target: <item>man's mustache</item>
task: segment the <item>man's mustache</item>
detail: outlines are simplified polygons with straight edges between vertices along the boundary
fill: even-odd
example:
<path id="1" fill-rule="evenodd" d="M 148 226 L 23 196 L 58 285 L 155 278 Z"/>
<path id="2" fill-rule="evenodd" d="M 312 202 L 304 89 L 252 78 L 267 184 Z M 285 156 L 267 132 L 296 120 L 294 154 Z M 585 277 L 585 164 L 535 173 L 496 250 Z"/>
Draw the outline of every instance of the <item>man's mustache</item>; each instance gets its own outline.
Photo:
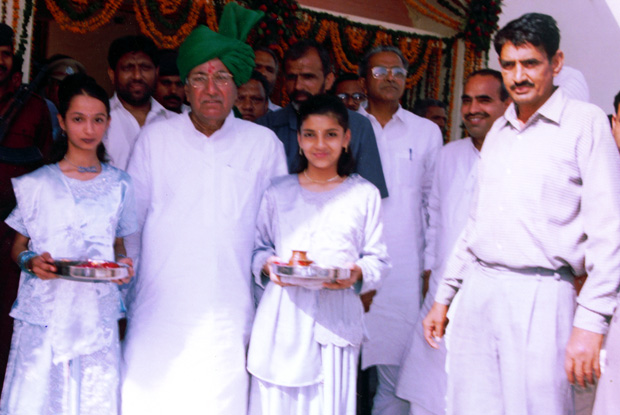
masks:
<path id="1" fill-rule="evenodd" d="M 489 114 L 484 112 L 479 112 L 477 113 L 469 113 L 465 115 L 465 118 L 468 119 L 475 117 L 481 117 L 485 118 L 489 117 Z"/>
<path id="2" fill-rule="evenodd" d="M 313 95 L 306 91 L 295 91 L 292 95 L 291 99 L 294 101 L 298 101 L 300 97 L 301 98 L 304 97 L 307 99 L 311 98 L 312 96 Z"/>
<path id="3" fill-rule="evenodd" d="M 519 87 L 525 86 L 530 87 L 534 87 L 534 84 L 529 81 L 524 81 L 519 83 L 515 83 L 509 88 L 512 90 L 514 90 Z"/>

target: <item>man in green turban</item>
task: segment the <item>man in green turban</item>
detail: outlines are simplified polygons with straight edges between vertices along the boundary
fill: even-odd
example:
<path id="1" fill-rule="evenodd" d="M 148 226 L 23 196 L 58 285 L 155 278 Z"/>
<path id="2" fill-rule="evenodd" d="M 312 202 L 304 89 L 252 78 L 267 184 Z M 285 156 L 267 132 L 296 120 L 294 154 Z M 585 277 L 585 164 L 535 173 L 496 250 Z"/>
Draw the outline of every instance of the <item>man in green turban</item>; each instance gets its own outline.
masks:
<path id="1" fill-rule="evenodd" d="M 128 325 L 123 354 L 122 414 L 127 415 L 160 414 L 247 414 L 249 380 L 245 357 L 254 311 L 250 271 L 256 218 L 262 194 L 272 178 L 287 173 L 283 145 L 270 130 L 234 116 L 232 110 L 237 94 L 237 86 L 247 81 L 254 65 L 254 56 L 251 48 L 243 42 L 250 28 L 262 15 L 230 2 L 224 10 L 218 34 L 203 26 L 193 31 L 181 46 L 177 62 L 191 110 L 166 121 L 147 126 L 138 138 L 128 169 L 134 181 L 138 215 L 142 228 L 141 235 L 134 236 L 139 253 L 138 273 L 128 297 Z"/>

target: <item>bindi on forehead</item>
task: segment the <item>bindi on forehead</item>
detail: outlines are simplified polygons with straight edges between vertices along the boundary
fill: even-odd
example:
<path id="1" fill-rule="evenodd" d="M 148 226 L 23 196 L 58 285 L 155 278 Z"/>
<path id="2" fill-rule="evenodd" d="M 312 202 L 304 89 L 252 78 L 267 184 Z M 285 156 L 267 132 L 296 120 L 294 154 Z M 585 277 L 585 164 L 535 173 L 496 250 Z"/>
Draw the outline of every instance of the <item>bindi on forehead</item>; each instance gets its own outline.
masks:
<path id="1" fill-rule="evenodd" d="M 210 61 L 205 64 L 205 69 L 207 73 L 211 74 L 217 72 L 218 70 L 213 62 Z"/>

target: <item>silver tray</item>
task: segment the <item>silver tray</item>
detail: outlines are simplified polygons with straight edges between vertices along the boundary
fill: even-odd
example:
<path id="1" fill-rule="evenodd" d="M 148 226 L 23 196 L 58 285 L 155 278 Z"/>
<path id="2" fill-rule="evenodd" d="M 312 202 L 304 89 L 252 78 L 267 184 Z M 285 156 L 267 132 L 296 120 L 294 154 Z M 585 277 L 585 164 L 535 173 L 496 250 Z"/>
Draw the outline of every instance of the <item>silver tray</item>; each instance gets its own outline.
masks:
<path id="1" fill-rule="evenodd" d="M 292 266 L 280 264 L 272 264 L 272 271 L 280 277 L 312 280 L 326 282 L 350 278 L 350 270 L 345 268 L 323 268 L 315 265 L 305 266 Z"/>
<path id="2" fill-rule="evenodd" d="M 98 282 L 107 282 L 125 278 L 129 276 L 129 266 L 121 263 L 116 263 L 120 268 L 96 268 L 79 266 L 85 262 L 100 263 L 112 262 L 110 261 L 88 260 L 61 259 L 54 261 L 57 268 L 57 273 L 60 278 L 75 281 Z"/>

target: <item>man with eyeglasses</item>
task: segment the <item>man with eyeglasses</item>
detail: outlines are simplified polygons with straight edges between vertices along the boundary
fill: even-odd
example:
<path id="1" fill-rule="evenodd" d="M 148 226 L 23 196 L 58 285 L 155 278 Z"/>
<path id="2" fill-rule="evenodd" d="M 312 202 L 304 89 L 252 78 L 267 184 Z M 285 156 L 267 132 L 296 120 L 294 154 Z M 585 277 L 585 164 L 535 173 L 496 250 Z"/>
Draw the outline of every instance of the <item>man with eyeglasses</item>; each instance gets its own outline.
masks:
<path id="1" fill-rule="evenodd" d="M 108 75 L 116 91 L 110 101 L 110 112 L 111 120 L 110 125 L 103 140 L 111 164 L 125 171 L 138 135 L 143 126 L 172 117 L 175 114 L 167 110 L 152 97 L 155 87 L 158 63 L 158 50 L 152 40 L 142 35 L 131 35 L 114 40 L 110 46 L 108 54 Z"/>
<path id="2" fill-rule="evenodd" d="M 122 413 L 126 415 L 161 414 L 186 414 L 245 415 L 248 407 L 249 376 L 246 370 L 246 353 L 254 311 L 250 271 L 257 212 L 262 194 L 272 178 L 286 174 L 286 163 L 282 144 L 270 130 L 234 116 L 232 109 L 237 95 L 237 88 L 249 79 L 254 63 L 254 52 L 244 41 L 249 31 L 262 15 L 231 2 L 225 7 L 220 23 L 220 34 L 200 25 L 186 39 L 179 49 L 178 67 L 192 111 L 144 128 L 137 142 L 128 170 L 134 181 L 139 222 L 142 226 L 140 259 L 134 285 L 128 296 L 128 325 L 123 354 Z"/>
<path id="3" fill-rule="evenodd" d="M 366 101 L 366 96 L 363 90 L 359 75 L 352 73 L 344 73 L 336 79 L 334 86 L 334 94 L 342 100 L 346 107 L 352 111 L 358 111 L 360 105 L 364 105 Z"/>
<path id="4" fill-rule="evenodd" d="M 289 105 L 280 110 L 268 113 L 256 122 L 273 130 L 284 145 L 288 163 L 289 170 L 293 170 L 299 148 L 297 138 L 297 109 L 302 102 L 315 95 L 325 93 L 330 90 L 334 82 L 334 75 L 331 69 L 331 64 L 328 51 L 320 44 L 312 40 L 304 40 L 294 44 L 288 49 L 284 58 L 284 79 L 286 91 L 291 101 Z M 388 196 L 376 142 L 372 127 L 366 119 L 356 112 L 349 111 L 349 124 L 351 131 L 350 150 L 356 162 L 356 172 L 376 186 L 379 190 L 383 199 Z"/>
<path id="5" fill-rule="evenodd" d="M 432 122 L 403 109 L 399 102 L 405 90 L 408 63 L 398 48 L 390 46 L 380 46 L 367 53 L 360 63 L 359 72 L 368 97 L 367 109 L 360 108 L 359 112 L 370 121 L 375 133 L 390 197 L 383 202 L 384 234 L 393 265 L 389 275 L 378 292 L 366 317 L 369 339 L 362 347 L 362 368 L 377 366 L 378 384 L 373 406 L 373 415 L 408 415 L 409 403 L 395 395 L 401 360 L 404 353 L 421 305 L 421 278 L 423 269 L 424 235 L 427 225 L 427 208 L 437 155 L 442 145 L 442 137 L 439 128 Z"/>

